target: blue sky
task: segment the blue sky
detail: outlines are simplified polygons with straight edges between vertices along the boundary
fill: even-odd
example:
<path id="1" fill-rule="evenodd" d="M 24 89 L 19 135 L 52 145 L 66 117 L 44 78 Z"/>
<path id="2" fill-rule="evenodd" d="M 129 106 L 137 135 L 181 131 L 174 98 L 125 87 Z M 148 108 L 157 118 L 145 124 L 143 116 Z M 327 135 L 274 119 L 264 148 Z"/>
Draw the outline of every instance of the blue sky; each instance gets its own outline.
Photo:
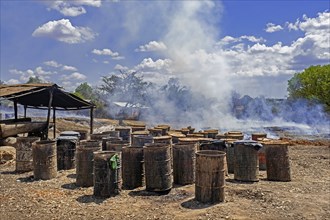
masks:
<path id="1" fill-rule="evenodd" d="M 97 86 L 101 77 L 118 72 L 118 69 L 138 71 L 145 79 L 159 84 L 166 83 L 170 77 L 179 77 L 183 83 L 199 92 L 212 96 L 218 96 L 234 89 L 243 94 L 254 96 L 263 95 L 267 97 L 285 97 L 287 81 L 295 73 L 311 65 L 322 65 L 330 63 L 330 24 L 329 1 L 174 1 L 103 1 L 99 0 L 49 1 L 29 1 L 1 0 L 1 49 L 1 80 L 8 84 L 23 83 L 31 76 L 37 76 L 46 81 L 54 82 L 70 91 L 84 81 Z"/>

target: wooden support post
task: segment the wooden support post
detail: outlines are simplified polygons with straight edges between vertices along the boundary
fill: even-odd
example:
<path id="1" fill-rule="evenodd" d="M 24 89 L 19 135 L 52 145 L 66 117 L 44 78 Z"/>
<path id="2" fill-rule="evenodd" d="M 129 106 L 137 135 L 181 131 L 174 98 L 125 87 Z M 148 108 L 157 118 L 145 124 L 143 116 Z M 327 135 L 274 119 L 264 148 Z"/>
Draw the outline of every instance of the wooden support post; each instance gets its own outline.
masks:
<path id="1" fill-rule="evenodd" d="M 14 103 L 14 114 L 16 121 L 18 118 L 18 110 L 17 105 L 17 101 L 15 98 Z"/>
<path id="2" fill-rule="evenodd" d="M 53 107 L 53 130 L 54 128 L 53 135 L 54 140 L 56 137 L 56 109 L 57 108 Z"/>
<path id="3" fill-rule="evenodd" d="M 93 124 L 94 116 L 93 115 L 94 107 L 92 106 L 90 110 L 90 134 L 93 134 Z"/>
<path id="4" fill-rule="evenodd" d="M 27 105 L 24 105 L 24 118 L 26 118 L 27 109 Z"/>
<path id="5" fill-rule="evenodd" d="M 53 89 L 52 87 L 49 91 L 50 94 L 49 99 L 48 111 L 47 120 L 46 127 L 47 125 L 46 129 L 46 133 L 45 136 L 47 140 L 48 138 L 48 132 L 49 128 L 50 116 L 51 109 L 53 97 Z"/>

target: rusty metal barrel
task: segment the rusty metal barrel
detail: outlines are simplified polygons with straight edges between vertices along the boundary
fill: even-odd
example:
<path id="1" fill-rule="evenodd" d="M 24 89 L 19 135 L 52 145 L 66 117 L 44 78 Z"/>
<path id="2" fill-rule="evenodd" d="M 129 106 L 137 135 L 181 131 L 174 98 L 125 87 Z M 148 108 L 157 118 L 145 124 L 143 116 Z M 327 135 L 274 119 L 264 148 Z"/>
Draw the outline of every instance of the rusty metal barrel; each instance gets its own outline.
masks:
<path id="1" fill-rule="evenodd" d="M 259 181 L 259 166 L 258 151 L 262 146 L 261 144 L 255 141 L 247 140 L 244 140 L 240 141 L 235 141 L 234 144 L 234 179 L 240 181 L 252 182 L 256 182 Z"/>
<path id="2" fill-rule="evenodd" d="M 196 154 L 198 144 L 197 143 L 185 144 L 179 144 L 179 143 L 173 145 L 173 179 L 175 184 L 183 185 L 190 184 L 194 183 L 195 179 L 195 163 L 196 159 L 195 152 Z"/>
<path id="3" fill-rule="evenodd" d="M 114 141 L 106 142 L 106 149 L 104 150 L 108 151 L 112 151 L 121 152 L 123 147 L 130 147 L 129 142 L 122 140 L 118 140 Z"/>
<path id="4" fill-rule="evenodd" d="M 217 140 L 215 141 L 210 141 L 205 143 L 201 143 L 199 147 L 199 150 L 212 150 L 221 151 L 227 153 L 227 146 L 224 140 Z M 227 163 L 227 159 L 225 156 L 224 160 L 224 164 L 225 174 L 228 175 L 228 168 Z"/>
<path id="5" fill-rule="evenodd" d="M 170 145 L 161 143 L 150 143 L 152 144 L 147 144 L 143 147 L 144 153 L 145 171 L 146 191 L 153 191 L 158 192 L 167 191 L 171 189 L 173 184 L 172 182 L 171 159 Z"/>
<path id="6" fill-rule="evenodd" d="M 16 171 L 19 172 L 25 172 L 32 171 L 33 169 L 33 165 L 32 148 L 32 144 L 35 142 L 40 140 L 40 138 L 38 137 L 17 137 L 16 140 L 17 140 L 16 145 Z"/>
<path id="7" fill-rule="evenodd" d="M 16 172 L 25 172 L 32 171 L 33 169 L 32 149 L 32 144 L 35 142 L 40 140 L 40 138 L 38 137 L 17 137 L 16 140 Z"/>
<path id="8" fill-rule="evenodd" d="M 108 137 L 103 137 L 102 140 L 102 150 L 105 151 L 107 150 L 107 144 L 108 142 L 112 143 L 116 143 L 117 141 L 121 141 L 123 140 L 119 137 L 116 137 L 110 136 Z"/>
<path id="9" fill-rule="evenodd" d="M 154 137 L 153 140 L 154 143 L 160 143 L 172 145 L 172 137 L 170 136 L 156 136 L 158 137 Z"/>
<path id="10" fill-rule="evenodd" d="M 266 170 L 266 163 L 265 148 L 261 148 L 258 152 L 259 164 L 259 170 Z M 251 138 L 252 136 L 252 140 L 257 141 L 261 139 L 259 138 L 267 138 L 267 134 L 265 133 L 252 133 Z"/>
<path id="11" fill-rule="evenodd" d="M 179 143 L 179 138 L 184 138 L 187 136 L 185 135 L 180 132 L 173 132 L 169 134 L 172 138 L 172 143 L 174 144 Z"/>
<path id="12" fill-rule="evenodd" d="M 276 141 L 270 141 L 268 142 L 264 142 L 263 144 L 265 148 L 267 168 L 267 179 L 273 181 L 291 181 L 291 173 L 289 156 L 288 143 L 284 142 Z"/>
<path id="13" fill-rule="evenodd" d="M 162 136 L 162 131 L 164 131 L 160 128 L 150 128 L 147 130 L 151 133 L 149 134 L 155 137 L 160 136 Z"/>
<path id="14" fill-rule="evenodd" d="M 147 143 L 152 143 L 153 141 L 153 136 L 149 135 L 132 135 L 132 144 L 130 144 L 134 147 L 142 147 Z"/>
<path id="15" fill-rule="evenodd" d="M 207 133 L 207 137 L 210 138 L 211 138 L 215 139 L 219 132 L 219 130 L 217 129 L 207 129 L 203 131 Z"/>
<path id="16" fill-rule="evenodd" d="M 34 179 L 37 180 L 41 179 L 42 180 L 48 180 L 56 177 L 57 175 L 57 162 L 56 145 L 56 141 L 37 141 L 32 144 L 33 166 Z"/>
<path id="17" fill-rule="evenodd" d="M 93 170 L 94 162 L 93 153 L 101 150 L 101 142 L 96 140 L 83 140 L 85 141 L 81 141 L 79 146 L 77 147 L 76 152 L 76 185 L 83 187 L 88 187 L 93 186 Z"/>
<path id="18" fill-rule="evenodd" d="M 102 141 L 102 138 L 110 137 L 110 135 L 106 133 L 93 133 L 95 134 L 90 134 L 90 140 Z"/>
<path id="19" fill-rule="evenodd" d="M 109 131 L 105 131 L 101 133 L 107 135 L 111 137 L 115 137 L 120 138 L 120 132 L 115 130 L 111 130 Z"/>
<path id="20" fill-rule="evenodd" d="M 228 173 L 233 174 L 234 172 L 234 165 L 235 167 L 234 158 L 234 147 L 233 143 L 237 140 L 233 139 L 222 139 L 224 140 L 227 147 L 226 156 L 227 165 Z"/>
<path id="21" fill-rule="evenodd" d="M 145 185 L 144 170 L 144 162 L 143 147 L 123 147 L 122 150 L 122 170 L 123 188 L 128 189 L 134 189 Z"/>
<path id="22" fill-rule="evenodd" d="M 56 141 L 57 153 L 57 169 L 60 170 L 67 170 L 75 168 L 75 154 L 76 148 L 79 143 L 79 137 L 77 136 L 59 136 Z"/>
<path id="23" fill-rule="evenodd" d="M 93 188 L 93 194 L 95 197 L 106 198 L 119 194 L 121 190 L 121 165 L 120 156 L 121 158 L 120 152 L 110 151 L 99 151 L 94 153 L 94 165 L 93 163 L 94 171 L 93 169 L 94 174 L 93 181 L 94 181 Z"/>
<path id="24" fill-rule="evenodd" d="M 75 130 L 73 131 L 79 132 L 80 136 L 79 140 L 87 140 L 88 138 L 89 131 L 88 130 L 78 129 L 79 130 Z"/>
<path id="25" fill-rule="evenodd" d="M 224 193 L 225 175 L 224 160 L 226 153 L 221 151 L 209 150 L 205 150 L 201 151 L 196 151 L 196 159 L 195 194 L 195 199 L 200 202 L 205 203 L 216 203 L 224 201 L 225 196 Z"/>
<path id="26" fill-rule="evenodd" d="M 127 142 L 131 143 L 131 138 L 132 128 L 130 127 L 117 127 L 116 126 L 115 131 L 119 131 L 119 135 L 122 139 L 123 141 L 127 141 Z"/>

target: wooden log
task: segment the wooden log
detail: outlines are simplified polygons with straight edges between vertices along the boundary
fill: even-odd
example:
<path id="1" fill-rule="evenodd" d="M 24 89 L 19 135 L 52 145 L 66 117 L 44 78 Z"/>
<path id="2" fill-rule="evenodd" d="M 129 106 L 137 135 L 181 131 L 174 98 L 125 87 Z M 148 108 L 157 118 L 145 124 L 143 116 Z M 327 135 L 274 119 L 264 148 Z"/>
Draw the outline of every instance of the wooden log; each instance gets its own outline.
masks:
<path id="1" fill-rule="evenodd" d="M 9 124 L 0 124 L 0 138 L 4 138 L 8 137 L 15 136 L 18 134 L 34 132 L 39 132 L 44 131 L 47 127 L 47 123 L 45 122 L 17 122 L 19 123 Z"/>

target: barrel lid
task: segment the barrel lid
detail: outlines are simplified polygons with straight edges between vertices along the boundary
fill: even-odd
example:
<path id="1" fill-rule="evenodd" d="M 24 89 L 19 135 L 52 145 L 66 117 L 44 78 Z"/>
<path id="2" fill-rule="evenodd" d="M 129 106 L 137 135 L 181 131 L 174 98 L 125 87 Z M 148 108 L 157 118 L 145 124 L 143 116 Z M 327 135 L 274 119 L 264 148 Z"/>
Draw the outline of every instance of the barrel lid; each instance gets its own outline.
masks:
<path id="1" fill-rule="evenodd" d="M 137 130 L 139 131 L 135 131 L 131 134 L 134 135 L 148 135 L 150 132 L 147 130 Z"/>
<path id="2" fill-rule="evenodd" d="M 158 137 L 153 137 L 153 139 L 158 140 L 164 140 L 171 139 L 171 136 L 156 136 Z"/>
<path id="3" fill-rule="evenodd" d="M 55 139 L 57 140 L 71 140 L 69 141 L 74 140 L 76 141 L 80 139 L 76 136 L 60 136 Z"/>
<path id="4" fill-rule="evenodd" d="M 60 136 L 73 136 L 80 137 L 80 133 L 76 131 L 64 131 L 60 133 Z"/>
<path id="5" fill-rule="evenodd" d="M 255 148 L 257 150 L 258 150 L 263 147 L 263 145 L 256 141 L 252 140 L 237 140 L 239 141 L 235 141 L 234 144 L 235 145 L 243 145 Z"/>

